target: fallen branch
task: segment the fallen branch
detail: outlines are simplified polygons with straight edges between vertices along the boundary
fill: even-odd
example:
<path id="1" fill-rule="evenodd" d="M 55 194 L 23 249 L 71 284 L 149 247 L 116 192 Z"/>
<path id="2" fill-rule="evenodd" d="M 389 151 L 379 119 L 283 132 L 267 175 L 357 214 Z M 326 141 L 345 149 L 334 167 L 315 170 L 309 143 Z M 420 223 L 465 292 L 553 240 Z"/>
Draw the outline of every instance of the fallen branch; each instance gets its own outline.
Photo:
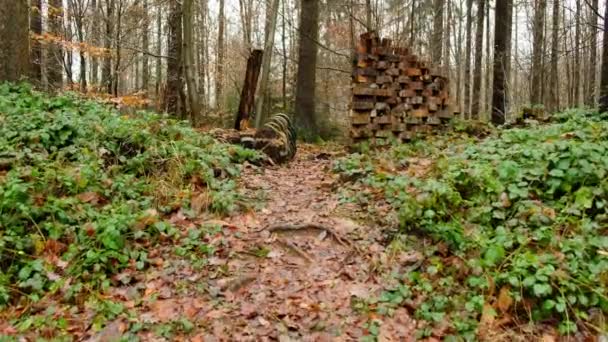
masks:
<path id="1" fill-rule="evenodd" d="M 280 244 L 282 245 L 304 259 L 309 263 L 313 263 L 314 259 L 307 253 L 301 249 L 291 242 L 280 239 L 275 240 Z"/>
<path id="2" fill-rule="evenodd" d="M 280 224 L 269 227 L 268 231 L 272 233 L 281 232 L 290 232 L 302 230 L 313 229 L 317 230 L 324 231 L 333 237 L 338 243 L 344 247 L 348 247 L 352 248 L 353 244 L 349 241 L 341 236 L 329 227 L 318 224 L 308 223 L 306 224 L 295 225 L 289 224 Z"/>

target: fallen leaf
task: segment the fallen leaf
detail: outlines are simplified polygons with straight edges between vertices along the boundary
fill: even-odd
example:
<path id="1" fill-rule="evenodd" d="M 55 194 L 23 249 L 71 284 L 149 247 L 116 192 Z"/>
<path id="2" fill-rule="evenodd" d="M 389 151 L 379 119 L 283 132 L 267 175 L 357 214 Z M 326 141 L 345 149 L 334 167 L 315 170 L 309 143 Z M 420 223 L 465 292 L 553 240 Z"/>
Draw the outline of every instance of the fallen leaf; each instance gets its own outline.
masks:
<path id="1" fill-rule="evenodd" d="M 500 291 L 499 294 L 497 302 L 497 307 L 500 311 L 502 313 L 507 313 L 510 308 L 513 302 L 513 300 L 510 294 L 510 288 L 507 286 L 503 286 Z"/>

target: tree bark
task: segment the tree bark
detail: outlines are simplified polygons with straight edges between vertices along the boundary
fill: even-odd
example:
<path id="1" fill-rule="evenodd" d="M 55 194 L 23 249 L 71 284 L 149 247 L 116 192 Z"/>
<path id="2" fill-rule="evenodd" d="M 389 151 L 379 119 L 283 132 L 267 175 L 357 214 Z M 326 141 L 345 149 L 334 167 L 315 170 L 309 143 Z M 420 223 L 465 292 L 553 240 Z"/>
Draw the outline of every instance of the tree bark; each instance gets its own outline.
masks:
<path id="1" fill-rule="evenodd" d="M 161 95 L 162 73 L 162 59 L 160 56 L 162 52 L 162 35 L 163 31 L 162 24 L 162 6 L 163 5 L 159 4 L 157 9 L 156 20 L 156 27 L 157 31 L 156 42 L 157 43 L 156 50 L 157 55 L 156 60 L 156 97 L 160 108 L 162 100 L 160 102 Z"/>
<path id="2" fill-rule="evenodd" d="M 271 63 L 274 49 L 274 39 L 278 14 L 279 0 L 270 0 L 267 11 L 272 11 L 268 14 L 269 19 L 266 24 L 267 26 L 267 32 L 262 60 L 262 67 L 255 112 L 255 127 L 259 129 L 266 119 L 266 113 L 264 111 L 264 107 L 270 74 Z"/>
<path id="3" fill-rule="evenodd" d="M 182 7 L 180 1 L 176 0 L 171 0 L 170 7 L 171 5 L 168 21 L 169 37 L 168 52 L 169 58 L 167 64 L 167 78 L 166 97 L 166 112 L 177 117 L 181 117 L 183 107 L 180 111 L 180 93 L 183 91 L 182 76 Z"/>
<path id="4" fill-rule="evenodd" d="M 143 0 L 144 17 L 143 21 L 142 36 L 142 49 L 144 52 L 142 58 L 142 86 L 143 90 L 147 96 L 149 85 L 149 60 L 148 56 L 149 42 L 149 34 L 150 24 L 149 9 L 148 0 Z"/>
<path id="5" fill-rule="evenodd" d="M 299 35 L 299 50 L 296 93 L 295 110 L 296 124 L 303 130 L 305 138 L 311 140 L 318 136 L 318 128 L 316 120 L 316 109 L 315 102 L 317 51 L 319 7 L 319 0 L 301 0 L 301 5 Z"/>
<path id="6" fill-rule="evenodd" d="M 608 0 L 606 0 L 605 3 L 604 21 L 603 28 L 602 58 L 601 77 L 599 108 L 601 113 L 608 112 Z"/>
<path id="7" fill-rule="evenodd" d="M 574 66 L 574 100 L 577 107 L 581 105 L 581 90 L 580 92 L 581 84 L 581 22 L 580 18 L 582 14 L 582 7 L 581 0 L 576 0 L 575 28 L 575 44 L 574 51 L 575 49 Z"/>
<path id="8" fill-rule="evenodd" d="M 365 4 L 366 22 L 366 27 L 367 31 L 371 31 L 373 28 L 373 14 L 371 0 L 366 0 Z"/>
<path id="9" fill-rule="evenodd" d="M 218 36 L 217 51 L 216 78 L 216 85 L 215 100 L 216 108 L 221 110 L 223 103 L 223 87 L 224 53 L 225 17 L 224 12 L 225 0 L 219 0 Z"/>
<path id="10" fill-rule="evenodd" d="M 595 107 L 596 105 L 597 77 L 597 38 L 598 30 L 596 26 L 598 23 L 598 18 L 596 13 L 599 9 L 599 5 L 598 0 L 592 0 L 591 3 L 592 9 L 590 15 L 590 20 L 591 24 L 589 25 L 590 33 L 590 40 L 589 71 L 589 87 L 588 89 L 586 103 L 588 106 Z"/>
<path id="11" fill-rule="evenodd" d="M 194 29 L 194 8 L 193 0 L 183 0 L 183 38 L 183 49 L 184 71 L 187 87 L 188 102 L 190 107 L 190 119 L 193 126 L 197 126 L 201 110 L 198 95 L 198 90 L 196 84 L 195 74 Z"/>
<path id="12" fill-rule="evenodd" d="M 105 12 L 105 27 L 104 42 L 103 46 L 106 51 L 103 62 L 102 69 L 102 82 L 108 94 L 112 94 L 112 55 L 111 51 L 112 47 L 112 39 L 114 32 L 114 27 L 113 23 L 115 7 L 115 0 L 105 0 L 106 5 Z"/>
<path id="13" fill-rule="evenodd" d="M 496 6 L 494 44 L 493 87 L 493 93 L 491 117 L 492 123 L 496 125 L 501 125 L 506 122 L 507 106 L 506 107 L 507 93 L 507 87 L 509 58 L 510 54 L 509 52 L 511 35 L 512 15 L 512 0 L 497 1 Z"/>
<path id="14" fill-rule="evenodd" d="M 0 81 L 18 81 L 23 77 L 27 77 L 30 65 L 29 46 L 29 5 L 27 0 L 12 0 L 10 1 L 4 1 L 0 8 Z"/>
<path id="15" fill-rule="evenodd" d="M 560 0 L 553 0 L 552 37 L 551 58 L 550 89 L 550 94 L 551 100 L 549 109 L 552 111 L 556 111 L 560 109 L 559 98 L 559 87 L 558 70 L 559 36 L 559 14 Z"/>
<path id="16" fill-rule="evenodd" d="M 443 20 L 444 4 L 444 0 L 434 0 L 433 12 L 434 16 L 433 23 L 432 48 L 431 46 L 432 58 L 432 62 L 435 66 L 439 67 L 441 66 L 443 49 Z"/>
<path id="17" fill-rule="evenodd" d="M 47 58 L 47 76 L 48 84 L 51 89 L 61 89 L 63 86 L 63 74 L 64 66 L 63 68 L 64 49 L 58 44 L 52 44 L 48 51 Z M 60 39 L 64 39 L 63 28 L 63 0 L 48 0 L 48 22 L 50 34 Z"/>
<path id="18" fill-rule="evenodd" d="M 43 71 L 42 48 L 38 39 L 31 40 L 30 61 L 30 81 L 38 86 L 41 86 L 43 81 Z M 31 0 L 30 23 L 30 32 L 38 36 L 42 35 L 42 0 Z"/>
<path id="19" fill-rule="evenodd" d="M 473 120 L 478 120 L 480 116 L 480 110 L 482 78 L 483 45 L 484 20 L 486 0 L 478 0 L 477 26 L 476 37 L 475 72 L 474 70 L 472 108 L 471 112 Z"/>
<path id="20" fill-rule="evenodd" d="M 264 52 L 260 50 L 253 50 L 250 55 L 247 62 L 247 67 L 240 100 L 239 109 L 235 122 L 234 128 L 237 130 L 241 129 L 243 125 L 247 126 L 254 106 L 255 96 L 261 66 Z"/>
<path id="21" fill-rule="evenodd" d="M 464 58 L 465 62 L 464 81 L 464 107 L 463 111 L 465 114 L 466 118 L 471 119 L 471 70 L 472 38 L 472 14 L 473 0 L 467 0 L 466 39 L 465 57 Z"/>
<path id="22" fill-rule="evenodd" d="M 543 55 L 542 57 L 544 34 L 544 25 L 546 5 L 546 0 L 535 0 L 535 10 L 533 24 L 533 46 L 531 78 L 531 105 L 537 105 L 542 103 L 542 69 Z"/>

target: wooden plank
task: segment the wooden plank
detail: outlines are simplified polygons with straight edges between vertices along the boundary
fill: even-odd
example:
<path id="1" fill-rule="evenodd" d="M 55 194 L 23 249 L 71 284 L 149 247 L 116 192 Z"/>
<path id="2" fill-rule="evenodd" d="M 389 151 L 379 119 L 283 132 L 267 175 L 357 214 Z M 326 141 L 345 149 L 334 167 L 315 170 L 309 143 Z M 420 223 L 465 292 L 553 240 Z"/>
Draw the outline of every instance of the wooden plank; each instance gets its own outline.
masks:
<path id="1" fill-rule="evenodd" d="M 350 136 L 353 138 L 366 138 L 371 136 L 369 129 L 366 127 L 356 128 L 352 127 L 350 131 Z"/>
<path id="2" fill-rule="evenodd" d="M 439 117 L 435 116 L 431 116 L 427 118 L 427 124 L 436 126 L 437 125 L 441 125 L 441 119 Z"/>
<path id="3" fill-rule="evenodd" d="M 392 136 L 392 131 L 387 129 L 388 130 L 379 130 L 375 132 L 375 137 L 388 138 Z"/>
<path id="4" fill-rule="evenodd" d="M 414 109 L 410 112 L 412 116 L 413 117 L 422 118 L 430 116 L 428 110 L 425 108 L 420 108 L 418 109 Z"/>
<path id="5" fill-rule="evenodd" d="M 399 92 L 399 96 L 403 98 L 410 98 L 416 96 L 416 94 L 414 90 L 412 89 L 404 89 Z"/>
<path id="6" fill-rule="evenodd" d="M 391 123 L 391 119 L 390 115 L 385 115 L 381 116 L 374 117 L 372 123 L 377 124 L 389 124 Z"/>
<path id="7" fill-rule="evenodd" d="M 374 107 L 374 102 L 370 101 L 354 101 L 352 104 L 352 109 L 355 110 L 372 110 Z"/>
<path id="8" fill-rule="evenodd" d="M 390 62 L 400 62 L 401 59 L 399 55 L 395 54 L 387 54 L 385 57 L 386 60 Z"/>
<path id="9" fill-rule="evenodd" d="M 355 71 L 355 75 L 358 76 L 376 76 L 378 75 L 378 71 L 375 69 L 371 67 L 368 67 L 364 68 L 357 68 Z"/>
<path id="10" fill-rule="evenodd" d="M 390 89 L 374 89 L 374 95 L 380 97 L 391 97 L 395 95 L 395 94 L 394 90 Z"/>
<path id="11" fill-rule="evenodd" d="M 401 132 L 406 131 L 407 127 L 408 126 L 404 123 L 393 123 L 392 126 L 392 131 L 395 132 Z"/>
<path id="12" fill-rule="evenodd" d="M 395 76 L 399 76 L 400 74 L 400 70 L 396 68 L 391 68 L 385 71 L 386 75 Z"/>
<path id="13" fill-rule="evenodd" d="M 369 124 L 371 121 L 370 115 L 367 113 L 357 113 L 351 112 L 351 123 L 354 125 L 358 125 Z"/>
<path id="14" fill-rule="evenodd" d="M 422 74 L 420 69 L 418 68 L 409 67 L 406 71 L 406 75 L 410 77 L 419 76 L 423 75 Z"/>
<path id="15" fill-rule="evenodd" d="M 375 77 L 371 77 L 358 75 L 356 77 L 355 75 L 354 81 L 355 83 L 366 84 L 374 83 L 375 81 Z"/>
<path id="16" fill-rule="evenodd" d="M 385 75 L 381 75 L 376 78 L 376 83 L 381 85 L 382 84 L 386 84 L 391 83 L 393 82 L 393 78 L 391 76 Z"/>
<path id="17" fill-rule="evenodd" d="M 389 109 L 389 105 L 387 103 L 383 102 L 377 102 L 376 104 L 375 102 L 375 107 L 374 107 L 376 111 L 380 112 L 381 111 L 387 111 Z"/>
<path id="18" fill-rule="evenodd" d="M 375 93 L 376 89 L 364 86 L 357 85 L 353 87 L 352 91 L 353 95 L 358 96 L 375 96 Z"/>
<path id="19" fill-rule="evenodd" d="M 409 89 L 418 90 L 422 90 L 424 89 L 424 85 L 423 82 L 419 81 L 413 81 L 415 82 L 410 82 L 408 86 Z"/>
<path id="20" fill-rule="evenodd" d="M 389 68 L 390 67 L 390 63 L 386 61 L 378 61 L 376 64 L 376 68 L 380 70 L 385 70 Z"/>

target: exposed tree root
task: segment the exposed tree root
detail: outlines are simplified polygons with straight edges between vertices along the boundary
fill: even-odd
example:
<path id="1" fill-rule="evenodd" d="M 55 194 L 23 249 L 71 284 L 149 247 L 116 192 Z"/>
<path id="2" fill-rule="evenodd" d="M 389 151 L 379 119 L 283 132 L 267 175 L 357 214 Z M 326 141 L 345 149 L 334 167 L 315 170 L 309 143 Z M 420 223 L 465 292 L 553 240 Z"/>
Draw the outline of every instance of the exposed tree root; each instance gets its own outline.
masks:
<path id="1" fill-rule="evenodd" d="M 269 227 L 268 230 L 271 233 L 286 232 L 290 232 L 302 230 L 309 230 L 311 229 L 323 231 L 332 236 L 334 240 L 344 247 L 349 248 L 353 248 L 353 244 L 347 239 L 342 237 L 331 228 L 323 225 L 311 223 L 304 224 L 295 225 L 291 224 L 279 224 Z"/>

